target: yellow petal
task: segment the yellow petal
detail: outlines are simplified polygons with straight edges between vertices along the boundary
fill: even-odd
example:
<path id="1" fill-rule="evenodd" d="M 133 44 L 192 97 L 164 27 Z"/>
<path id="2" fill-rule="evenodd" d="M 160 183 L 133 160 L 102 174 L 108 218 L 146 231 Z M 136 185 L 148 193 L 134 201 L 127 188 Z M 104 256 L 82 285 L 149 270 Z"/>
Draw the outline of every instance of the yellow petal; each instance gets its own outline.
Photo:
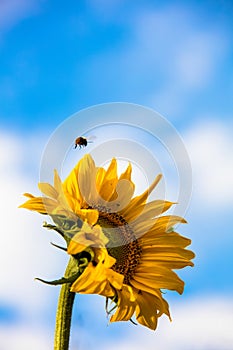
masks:
<path id="1" fill-rule="evenodd" d="M 69 206 L 68 202 L 64 193 L 63 188 L 62 182 L 56 170 L 54 170 L 54 187 L 58 195 L 57 198 L 58 203 L 59 201 L 59 205 L 63 206 L 64 209 L 68 210 L 72 209 Z"/>
<path id="2" fill-rule="evenodd" d="M 120 180 L 124 179 L 130 181 L 131 183 L 131 180 L 132 166 L 130 162 L 127 168 L 124 173 L 122 173 L 119 179 Z"/>
<path id="3" fill-rule="evenodd" d="M 148 293 L 144 292 L 141 292 L 137 294 L 137 299 L 136 297 L 137 302 L 136 313 L 136 318 L 139 323 L 153 330 L 155 330 L 157 326 L 158 314 L 158 309 L 156 306 L 156 302 L 155 304 L 156 297 Z"/>
<path id="4" fill-rule="evenodd" d="M 31 194 L 29 193 L 24 193 L 23 195 L 29 198 L 34 198 L 36 197 Z"/>
<path id="5" fill-rule="evenodd" d="M 98 262 L 95 267 L 91 262 L 79 278 L 74 282 L 72 286 L 71 291 L 77 292 L 85 294 L 99 294 L 108 297 L 114 296 L 115 292 L 111 285 L 110 281 L 114 280 L 114 286 L 121 285 L 123 283 L 122 276 L 114 271 L 107 268 L 115 263 L 115 259 L 109 256 L 106 249 L 97 249 L 96 258 Z"/>
<path id="6" fill-rule="evenodd" d="M 68 192 L 64 192 L 68 205 L 73 212 L 77 214 L 81 209 L 79 197 L 78 199 L 71 196 Z"/>
<path id="7" fill-rule="evenodd" d="M 123 285 L 124 277 L 125 276 L 118 273 L 117 273 L 111 269 L 108 269 L 106 272 L 106 276 L 111 285 L 117 290 L 121 290 Z"/>
<path id="8" fill-rule="evenodd" d="M 175 203 L 167 201 L 161 200 L 155 200 L 145 204 L 141 205 L 133 211 L 132 211 L 126 215 L 123 212 L 122 214 L 127 221 L 130 222 L 134 221 L 133 223 L 135 224 L 143 221 L 144 222 L 149 219 L 151 219 L 161 214 L 169 209 Z"/>
<path id="9" fill-rule="evenodd" d="M 67 252 L 72 255 L 77 254 L 84 250 L 88 247 L 104 247 L 108 242 L 108 240 L 103 233 L 101 227 L 98 225 L 92 227 L 85 222 L 84 222 L 79 232 L 74 235 L 69 244 Z M 104 261 L 106 268 L 111 267 L 115 263 L 115 259 L 109 256 L 106 249 L 100 249 L 100 251 L 96 248 L 96 257 L 97 261 Z"/>
<path id="10" fill-rule="evenodd" d="M 78 241 L 77 237 L 74 237 L 70 242 L 67 249 L 67 253 L 71 255 L 75 255 L 83 251 L 87 248 L 88 244 L 79 244 Z"/>
<path id="11" fill-rule="evenodd" d="M 147 269 L 155 264 L 164 266 L 168 268 L 174 269 L 178 269 L 187 266 L 191 266 L 195 265 L 191 261 L 196 255 L 191 251 L 177 246 L 149 245 L 148 246 L 142 245 L 143 251 L 141 257 L 141 266 L 146 265 Z"/>
<path id="12" fill-rule="evenodd" d="M 181 217 L 173 215 L 168 215 L 170 216 L 162 216 L 154 219 L 148 220 L 145 222 L 140 222 L 135 224 L 131 222 L 131 226 L 133 227 L 135 234 L 137 238 L 141 237 L 143 233 L 144 234 L 149 233 L 149 231 L 152 233 L 166 232 L 167 231 L 175 225 L 179 223 L 186 223 L 185 219 Z"/>
<path id="13" fill-rule="evenodd" d="M 41 192 L 45 194 L 47 196 L 54 199 L 57 199 L 58 195 L 58 193 L 53 186 L 48 183 L 39 183 L 38 186 Z"/>
<path id="14" fill-rule="evenodd" d="M 111 198 L 109 199 L 110 201 L 107 206 L 109 208 L 114 212 L 122 210 L 123 208 L 127 206 L 133 195 L 135 187 L 133 183 L 127 180 L 121 180 L 117 182 L 116 188 Z"/>
<path id="15" fill-rule="evenodd" d="M 195 257 L 195 255 L 192 251 L 178 247 L 174 247 L 154 246 L 143 246 L 143 257 L 147 257 L 145 256 L 151 257 L 151 259 L 153 259 L 159 257 L 164 257 L 164 259 L 175 257 L 180 257 L 185 259 L 189 261 Z"/>
<path id="16" fill-rule="evenodd" d="M 100 197 L 106 201 L 109 201 L 112 196 L 114 192 L 118 181 L 117 172 L 117 163 L 115 158 L 113 158 L 108 168 L 105 173 L 104 177 L 102 181 L 102 185 L 100 188 L 99 193 Z"/>
<path id="17" fill-rule="evenodd" d="M 128 215 L 130 211 L 134 211 L 140 205 L 145 203 L 150 193 L 152 192 L 159 182 L 161 180 L 162 176 L 160 173 L 155 179 L 148 189 L 145 192 L 138 196 L 133 198 L 129 204 L 125 209 L 125 215 Z"/>
<path id="18" fill-rule="evenodd" d="M 107 170 L 106 169 L 105 180 L 107 180 L 113 178 L 117 178 L 117 162 L 115 158 L 112 158 L 111 162 Z"/>
<path id="19" fill-rule="evenodd" d="M 133 315 L 135 311 L 136 306 L 135 299 L 132 288 L 131 287 L 127 285 L 123 285 L 122 289 L 121 291 L 117 291 L 118 300 L 117 305 L 117 309 L 114 315 L 111 316 L 110 322 L 122 321 L 126 321 L 130 320 Z"/>
<path id="20" fill-rule="evenodd" d="M 99 197 L 100 195 L 99 202 L 100 204 L 102 201 L 103 200 L 107 202 L 111 200 L 110 199 L 113 195 L 115 191 L 118 180 L 117 178 L 111 178 L 113 179 L 105 180 L 104 181 L 99 192 Z"/>
<path id="21" fill-rule="evenodd" d="M 58 174 L 57 170 L 54 170 L 54 187 L 57 193 L 63 192 L 63 189 L 62 182 Z"/>
<path id="22" fill-rule="evenodd" d="M 106 173 L 106 170 L 104 168 L 100 167 L 101 168 L 97 168 L 96 179 L 96 188 L 99 194 L 100 189 L 102 186 L 103 181 Z"/>
<path id="23" fill-rule="evenodd" d="M 75 281 L 71 287 L 71 291 L 80 293 L 85 294 L 99 294 L 108 297 L 114 296 L 114 291 L 111 286 L 106 277 L 104 265 L 100 263 L 95 268 L 90 262 L 89 264 L 84 271 L 80 277 Z"/>
<path id="24" fill-rule="evenodd" d="M 162 297 L 160 292 L 158 290 L 156 295 L 153 295 L 146 292 L 140 291 L 136 294 L 136 292 L 135 292 L 137 304 L 136 311 L 136 318 L 139 323 L 153 330 L 155 330 L 157 326 L 157 320 L 164 312 L 170 319 L 169 307 L 167 303 Z"/>
<path id="25" fill-rule="evenodd" d="M 184 237 L 177 233 L 173 231 L 174 232 L 160 232 L 148 231 L 147 233 L 142 236 L 139 240 L 140 244 L 143 246 L 151 246 L 155 245 L 156 246 L 177 247 L 184 248 L 189 245 L 191 244 L 191 240 L 185 237 Z"/>
<path id="26" fill-rule="evenodd" d="M 144 290 L 142 286 L 146 286 L 152 289 L 162 289 L 175 290 L 179 293 L 182 294 L 184 287 L 184 282 L 178 277 L 176 273 L 165 267 L 158 265 L 151 271 L 147 273 L 147 269 L 143 270 L 138 268 L 135 272 L 132 280 L 131 281 L 132 285 L 139 289 Z M 138 287 L 134 285 L 135 281 L 140 284 L 141 284 L 141 288 L 138 288 Z"/>
<path id="27" fill-rule="evenodd" d="M 95 225 L 97 221 L 99 216 L 99 212 L 97 210 L 93 209 L 81 209 L 83 210 L 78 210 L 76 213 L 78 217 L 82 219 L 84 222 L 85 220 L 91 225 Z"/>
<path id="28" fill-rule="evenodd" d="M 116 259 L 109 255 L 107 249 L 103 248 L 98 248 L 96 249 L 95 250 L 95 256 L 96 260 L 98 263 L 102 262 L 106 268 L 107 269 L 109 269 L 115 264 L 116 260 Z"/>
<path id="29" fill-rule="evenodd" d="M 128 205 L 133 195 L 135 188 L 135 184 L 131 181 L 131 177 L 132 167 L 130 163 L 129 164 L 125 172 L 121 174 L 121 175 L 118 181 L 117 180 L 117 176 L 115 173 L 115 179 L 114 186 L 112 186 L 112 190 L 115 186 L 115 190 L 112 193 L 111 197 L 108 196 L 107 199 L 110 203 L 109 202 L 108 207 L 113 211 L 120 211 Z M 109 191 L 105 191 L 109 193 L 111 192 Z"/>
<path id="30" fill-rule="evenodd" d="M 87 206 L 92 206 L 95 201 L 95 199 L 97 195 L 97 191 L 95 183 L 95 181 L 97 169 L 94 162 L 92 158 L 88 153 L 87 155 L 85 155 L 80 163 L 78 175 L 78 181 L 80 193 L 81 196 L 85 205 L 85 202 Z"/>
<path id="31" fill-rule="evenodd" d="M 75 168 L 74 168 L 66 179 L 63 183 L 63 189 L 66 196 L 67 197 L 73 198 L 75 200 L 80 202 L 78 203 L 82 203 L 82 197 L 80 194 L 78 183 L 78 175 L 79 164 L 81 163 L 78 163 Z"/>
<path id="32" fill-rule="evenodd" d="M 19 208 L 23 208 L 38 212 L 42 214 L 48 214 L 52 212 L 56 206 L 57 205 L 55 201 L 51 199 L 42 197 L 33 197 L 21 205 L 20 204 Z"/>

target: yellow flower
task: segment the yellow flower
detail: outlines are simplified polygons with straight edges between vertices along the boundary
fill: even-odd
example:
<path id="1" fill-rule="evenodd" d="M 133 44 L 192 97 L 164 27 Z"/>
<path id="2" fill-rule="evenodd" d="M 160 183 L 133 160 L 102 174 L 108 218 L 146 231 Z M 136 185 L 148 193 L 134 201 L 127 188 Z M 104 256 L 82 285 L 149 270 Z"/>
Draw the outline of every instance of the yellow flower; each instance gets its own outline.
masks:
<path id="1" fill-rule="evenodd" d="M 79 293 L 104 295 L 115 304 L 115 313 L 110 317 L 110 322 L 131 320 L 134 315 L 139 323 L 152 329 L 156 329 L 158 319 L 163 313 L 170 317 L 168 304 L 162 296 L 162 289 L 174 290 L 182 294 L 184 283 L 173 270 L 194 265 L 191 261 L 194 257 L 194 253 L 185 248 L 191 243 L 190 239 L 181 236 L 172 229 L 175 224 L 186 222 L 182 217 L 168 215 L 160 215 L 171 207 L 174 203 L 161 200 L 154 200 L 147 203 L 148 197 L 162 177 L 158 175 L 150 187 L 140 195 L 133 197 L 135 186 L 131 179 L 132 168 L 130 163 L 125 172 L 118 177 L 116 158 L 112 160 L 107 170 L 101 167 L 97 167 L 90 155 L 85 155 L 71 172 L 63 184 L 55 170 L 54 186 L 40 182 L 39 187 L 46 197 L 35 197 L 26 193 L 30 200 L 20 206 L 44 214 L 48 214 L 57 222 L 54 218 L 58 217 L 70 220 L 74 225 L 66 231 L 69 236 L 67 253 L 75 257 L 88 249 L 92 251 L 92 256 L 81 275 L 72 284 L 71 291 Z M 60 228 L 65 230 L 65 224 L 61 223 Z"/>

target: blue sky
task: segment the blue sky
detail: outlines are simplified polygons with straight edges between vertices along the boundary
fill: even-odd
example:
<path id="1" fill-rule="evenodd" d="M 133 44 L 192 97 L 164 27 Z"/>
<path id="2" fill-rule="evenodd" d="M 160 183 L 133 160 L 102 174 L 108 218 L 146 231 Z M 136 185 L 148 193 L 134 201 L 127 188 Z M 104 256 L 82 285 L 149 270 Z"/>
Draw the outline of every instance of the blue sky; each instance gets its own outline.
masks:
<path id="1" fill-rule="evenodd" d="M 232 349 L 233 302 L 232 255 L 233 236 L 231 219 L 233 199 L 232 123 L 233 59 L 233 6 L 231 1 L 153 1 L 93 0 L 78 2 L 71 0 L 67 2 L 28 0 L 2 0 L 0 4 L 0 160 L 1 168 L 0 177 L 2 192 L 0 204 L 4 219 L 2 237 L 0 288 L 0 330 L 1 350 L 8 350 L 29 348 L 46 350 L 52 348 L 53 327 L 58 289 L 39 284 L 32 279 L 36 276 L 50 279 L 63 274 L 66 257 L 52 248 L 49 243 L 59 238 L 41 228 L 43 217 L 16 209 L 22 201 L 21 194 L 25 192 L 38 193 L 36 185 L 39 179 L 40 161 L 45 146 L 53 131 L 72 114 L 93 105 L 112 102 L 127 102 L 143 105 L 157 111 L 173 124 L 183 140 L 191 161 L 193 174 L 193 187 L 192 200 L 186 214 L 189 224 L 179 230 L 192 239 L 192 248 L 196 253 L 195 267 L 180 272 L 186 283 L 185 293 L 182 297 L 167 292 L 173 318 L 173 323 L 161 318 L 159 329 L 154 334 L 138 327 L 136 334 L 134 325 L 123 323 L 107 326 L 103 298 L 94 296 L 77 298 L 71 349 L 97 348 L 108 349 L 116 341 L 116 348 L 137 350 L 146 343 L 149 350 L 156 344 L 159 350 L 206 349 L 227 350 Z M 167 172 L 168 194 L 174 195 L 171 173 Z M 94 152 L 104 136 L 100 137 L 88 149 Z M 148 137 L 146 145 L 156 153 L 152 139 Z M 85 127 L 85 118 L 81 118 L 80 126 Z M 168 164 L 161 164 L 165 171 Z"/>
<path id="2" fill-rule="evenodd" d="M 178 1 L 158 3 L 153 1 L 134 2 L 116 1 L 85 1 L 81 2 L 70 1 L 68 7 L 65 3 L 52 1 L 23 1 L 13 1 L 3 7 L 1 31 L 1 99 L 1 117 L 18 128 L 37 128 L 45 120 L 54 127 L 66 117 L 85 107 L 103 102 L 120 101 L 137 103 L 153 107 L 168 117 L 182 119 L 182 123 L 187 122 L 200 112 L 214 114 L 222 112 L 227 115 L 232 103 L 231 95 L 232 81 L 232 27 L 231 23 L 232 5 L 228 1 L 202 2 L 189 2 L 189 5 Z M 171 101 L 174 107 L 168 107 L 163 96 L 166 92 L 170 94 Z"/>

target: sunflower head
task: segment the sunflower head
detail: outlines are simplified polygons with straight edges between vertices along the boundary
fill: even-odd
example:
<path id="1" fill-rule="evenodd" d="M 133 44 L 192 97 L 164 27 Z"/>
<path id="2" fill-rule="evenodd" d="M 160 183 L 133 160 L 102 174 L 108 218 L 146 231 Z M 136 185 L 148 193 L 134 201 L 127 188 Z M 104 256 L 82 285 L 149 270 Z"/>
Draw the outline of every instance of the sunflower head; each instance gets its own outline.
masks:
<path id="1" fill-rule="evenodd" d="M 42 214 L 47 214 L 51 216 L 55 224 L 46 227 L 54 229 L 65 238 L 67 245 L 67 253 L 74 257 L 77 263 L 75 272 L 71 277 L 72 282 L 71 291 L 78 293 L 91 294 L 98 294 L 104 296 L 114 304 L 115 313 L 111 316 L 110 322 L 131 320 L 134 315 L 139 323 L 152 329 L 156 328 L 158 319 L 163 313 L 170 317 L 168 305 L 162 295 L 162 289 L 174 290 L 181 294 L 184 287 L 184 283 L 173 270 L 193 265 L 194 253 L 185 248 L 191 243 L 190 239 L 181 236 L 174 229 L 175 224 L 187 222 L 182 218 L 177 216 L 164 214 L 174 203 L 163 200 L 154 200 L 148 203 L 148 197 L 160 180 L 161 175 L 157 176 L 149 188 L 142 195 L 134 196 L 135 186 L 131 179 L 132 167 L 130 163 L 127 168 L 119 177 L 117 173 L 117 162 L 114 157 L 107 169 L 96 167 L 94 161 L 90 155 L 85 155 L 70 173 L 66 180 L 62 183 L 56 171 L 54 175 L 54 185 L 40 182 L 39 187 L 45 197 L 35 197 L 29 194 L 24 194 L 29 198 L 21 207 L 36 211 Z"/>

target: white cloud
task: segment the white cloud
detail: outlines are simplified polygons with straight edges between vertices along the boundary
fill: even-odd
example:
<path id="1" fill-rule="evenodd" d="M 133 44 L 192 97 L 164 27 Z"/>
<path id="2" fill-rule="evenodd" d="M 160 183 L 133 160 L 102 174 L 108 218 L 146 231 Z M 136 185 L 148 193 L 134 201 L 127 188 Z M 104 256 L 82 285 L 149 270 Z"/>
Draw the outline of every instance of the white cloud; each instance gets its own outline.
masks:
<path id="1" fill-rule="evenodd" d="M 0 162 L 2 171 L 1 176 L 3 176 L 5 172 L 6 168 L 10 167 L 12 171 L 13 170 L 12 168 L 15 164 L 16 168 L 22 160 L 23 153 L 22 152 L 22 147 L 19 138 L 15 135 L 11 135 L 11 137 L 10 137 L 3 132 L 1 132 L 0 145 Z"/>
<path id="2" fill-rule="evenodd" d="M 39 193 L 37 188 L 38 176 L 31 171 L 31 163 L 37 164 L 39 169 L 40 160 L 37 151 L 30 155 L 30 151 L 36 146 L 34 139 L 27 138 L 22 140 L 14 135 L 8 135 L 1 132 L 0 139 L 0 167 L 1 171 L 0 175 L 1 191 L 0 205 L 1 219 L 1 246 L 0 263 L 1 267 L 0 276 L 1 285 L 5 286 L 0 288 L 0 301 L 8 304 L 17 305 L 17 310 L 22 313 L 25 318 L 35 317 L 35 312 L 39 314 L 46 308 L 47 300 L 56 292 L 49 287 L 33 280 L 38 277 L 51 279 L 62 276 L 65 268 L 65 254 L 52 248 L 49 241 L 60 241 L 56 234 L 42 229 L 42 224 L 45 219 L 41 216 L 30 213 L 23 209 L 18 209 L 18 206 L 26 200 L 21 194 L 25 192 Z M 39 300 L 40 309 L 37 304 Z M 28 150 L 25 152 L 27 146 Z"/>
<path id="3" fill-rule="evenodd" d="M 170 115 L 177 115 L 181 112 L 188 100 L 188 94 L 205 89 L 213 83 L 215 75 L 223 61 L 230 47 L 228 37 L 228 33 L 219 25 L 212 22 L 206 23 L 202 23 L 196 12 L 187 7 L 180 7 L 169 5 L 156 10 L 146 8 L 138 13 L 133 22 L 135 39 L 134 46 L 130 47 L 131 62 L 134 61 L 133 57 L 137 57 L 137 61 L 141 62 L 138 75 L 143 71 L 145 77 L 150 70 L 150 80 L 154 77 L 155 87 L 148 95 L 147 100 L 148 104 L 154 106 L 163 113 Z"/>
<path id="4" fill-rule="evenodd" d="M 197 88 L 204 87 L 211 79 L 215 72 L 216 66 L 225 55 L 228 45 L 226 35 L 221 28 L 211 24 L 205 25 L 201 24 L 194 11 L 187 8 L 168 5 L 161 9 L 153 11 L 145 10 L 136 17 L 135 24 L 135 31 L 137 43 L 145 53 L 150 52 L 150 62 L 152 70 L 154 64 L 159 64 L 162 70 L 170 81 L 176 81 L 176 87 L 183 86 L 187 88 Z"/>
<path id="5" fill-rule="evenodd" d="M 194 31 L 190 30 L 176 55 L 175 60 L 174 72 L 176 79 L 188 88 L 203 88 L 210 82 L 215 73 L 216 67 L 224 54 L 225 56 L 226 47 L 225 38 L 218 32 L 210 29 L 207 31 Z"/>
<path id="6" fill-rule="evenodd" d="M 187 133 L 184 138 L 191 160 L 194 176 L 194 195 L 197 195 L 201 202 L 219 208 L 227 206 L 233 202 L 233 162 L 232 151 L 233 147 L 232 136 L 230 130 L 232 130 L 232 123 L 224 124 L 217 120 L 204 118 L 204 120 L 193 126 Z"/>
<path id="7" fill-rule="evenodd" d="M 150 350 L 154 349 L 161 350 L 187 350 L 231 350 L 233 341 L 232 327 L 233 321 L 233 304 L 232 300 L 225 297 L 223 299 L 207 297 L 193 300 L 187 299 L 172 306 L 172 316 L 173 320 L 171 324 L 166 318 L 162 318 L 159 323 L 159 327 L 155 333 L 138 326 L 133 329 L 131 327 L 128 337 L 118 341 L 114 346 L 111 342 L 111 349 L 115 350 L 119 349 L 124 350 L 139 350 L 143 348 Z M 102 350 L 110 349 L 110 343 Z"/>
<path id="8" fill-rule="evenodd" d="M 58 288 L 49 287 L 32 280 L 36 276 L 49 279 L 57 278 L 64 272 L 66 256 L 49 245 L 50 240 L 57 241 L 57 237 L 54 233 L 44 230 L 41 226 L 44 217 L 16 208 L 22 201 L 20 194 L 26 191 L 34 193 L 40 193 L 35 186 L 38 180 L 36 175 L 26 171 L 22 166 L 33 161 L 33 166 L 39 165 L 40 152 L 44 143 L 39 136 L 38 144 L 33 136 L 25 138 L 0 133 L 0 168 L 4 171 L 0 173 L 1 190 L 0 209 L 3 220 L 1 222 L 1 248 L 0 261 L 1 267 L 0 278 L 1 284 L 5 286 L 0 288 L 0 300 L 4 303 L 15 306 L 27 323 L 27 327 L 21 324 L 0 329 L 5 335 L 1 339 L 1 350 L 5 350 L 29 348 L 46 350 L 51 347 L 51 341 L 43 329 L 35 330 L 35 326 L 42 324 L 50 301 L 58 292 Z M 183 299 L 175 305 L 171 304 L 173 322 L 171 324 L 165 316 L 160 320 L 158 330 L 154 333 L 140 326 L 134 327 L 130 324 L 126 326 L 122 324 L 122 328 L 126 331 L 127 337 L 122 336 L 117 344 L 115 335 L 111 343 L 112 350 L 119 349 L 135 350 L 143 348 L 146 343 L 146 349 L 169 350 L 209 350 L 230 350 L 233 339 L 231 330 L 233 310 L 233 303 L 224 296 L 217 298 Z M 218 161 L 222 162 L 220 168 L 226 166 L 232 147 L 230 136 L 222 124 L 210 122 L 193 127 L 186 136 L 186 141 L 194 166 L 196 181 L 203 181 L 201 189 L 205 189 L 210 183 L 207 175 L 212 166 L 209 162 Z M 80 339 L 83 344 L 92 343 L 94 348 L 97 343 L 102 345 L 102 334 L 111 337 L 111 333 L 104 329 L 101 321 L 97 318 L 98 327 L 93 327 L 93 336 L 90 342 L 85 336 L 89 322 L 81 326 L 81 332 L 74 336 L 73 343 L 80 344 Z M 79 318 L 90 321 L 99 310 L 99 303 L 92 302 L 86 305 L 89 311 L 85 310 Z M 109 349 L 108 339 L 104 338 L 103 349 Z M 214 143 L 214 156 L 209 155 Z M 204 176 L 199 176 L 199 170 L 204 172 Z M 103 300 L 100 296 L 98 301 L 103 304 Z M 226 158 L 222 161 L 222 153 Z M 203 190 L 198 193 L 203 196 Z M 80 326 L 78 320 L 76 327 Z M 219 178 L 219 173 L 214 176 Z M 218 196 L 223 192 L 219 191 Z"/>
<path id="9" fill-rule="evenodd" d="M 144 6 L 136 8 L 127 19 L 127 23 L 122 24 L 127 28 L 127 33 L 121 45 L 98 53 L 87 62 L 88 66 L 87 78 L 99 77 L 97 71 L 106 70 L 109 81 L 114 81 L 118 84 L 119 76 L 126 76 L 124 84 L 120 87 L 121 93 L 128 95 L 128 89 L 132 89 L 131 83 L 133 82 L 135 91 L 134 98 L 144 99 L 145 103 L 155 108 L 165 115 L 178 116 L 188 104 L 191 94 L 203 92 L 213 84 L 215 78 L 230 48 L 228 32 L 219 24 L 200 20 L 198 13 L 190 7 L 181 7 L 169 5 L 165 5 L 158 8 Z"/>
<path id="10" fill-rule="evenodd" d="M 21 350 L 29 349 L 38 350 L 51 350 L 51 340 L 49 338 L 47 333 L 39 329 L 34 329 L 29 326 L 21 326 L 19 327 L 5 328 L 1 328 L 0 331 L 4 334 L 1 334 L 1 342 L 0 346 L 1 350 L 16 350 L 14 349 Z"/>

